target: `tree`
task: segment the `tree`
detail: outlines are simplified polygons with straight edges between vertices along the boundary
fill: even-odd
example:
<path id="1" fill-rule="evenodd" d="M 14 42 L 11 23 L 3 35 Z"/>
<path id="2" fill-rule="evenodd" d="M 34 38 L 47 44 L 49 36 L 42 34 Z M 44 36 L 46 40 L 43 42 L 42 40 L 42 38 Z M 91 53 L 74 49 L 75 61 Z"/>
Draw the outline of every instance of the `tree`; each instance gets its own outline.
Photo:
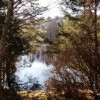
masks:
<path id="1" fill-rule="evenodd" d="M 14 74 L 16 70 L 16 68 L 15 64 L 18 57 L 20 55 L 28 49 L 30 49 L 30 39 L 24 35 L 22 34 L 25 32 L 21 30 L 24 28 L 28 28 L 28 30 L 31 25 L 35 25 L 36 23 L 36 16 L 40 13 L 36 13 L 41 9 L 37 6 L 34 5 L 36 5 L 34 0 L 28 0 L 30 1 L 24 0 L 26 1 L 18 0 L 1 0 L 0 3 L 0 27 L 1 25 L 0 34 L 1 32 L 0 37 L 0 70 L 0 99 L 3 100 L 3 91 L 4 87 L 8 87 L 10 91 L 12 88 L 13 90 L 13 82 L 11 81 Z M 29 7 L 24 7 L 27 5 L 29 5 Z"/>
<path id="2" fill-rule="evenodd" d="M 63 82 L 65 81 L 62 81 L 64 85 L 66 83 L 65 87 L 70 88 L 68 87 L 73 87 L 73 82 L 74 84 L 74 86 L 77 87 L 77 78 L 70 78 L 69 73 L 66 69 L 72 69 L 76 70 L 75 75 L 79 74 L 78 77 L 80 78 L 80 82 L 83 84 L 85 90 L 87 87 L 92 90 L 95 97 L 95 100 L 98 100 L 97 94 L 99 91 L 100 86 L 99 85 L 100 71 L 99 73 L 100 66 L 98 62 L 100 58 L 99 45 L 100 47 L 99 30 L 99 15 L 97 15 L 97 14 L 100 4 L 99 0 L 93 0 L 95 1 L 88 0 L 90 1 L 81 0 L 83 1 L 75 0 L 64 0 L 63 4 L 64 4 L 63 10 L 64 10 L 66 18 L 63 25 L 60 25 L 60 31 L 58 35 L 58 41 L 55 43 L 54 44 L 53 49 L 55 49 L 55 52 L 54 52 L 57 59 L 58 60 L 54 61 L 56 68 L 55 66 L 56 73 L 61 77 L 61 81 L 63 79 L 67 81 Z M 60 83 L 62 83 L 58 80 L 56 80 Z M 61 84 L 59 85 L 63 86 Z M 56 44 L 56 49 L 55 47 Z M 58 47 L 57 45 L 58 43 Z M 64 74 L 63 72 L 64 70 Z M 67 74 L 69 75 L 66 75 Z"/>

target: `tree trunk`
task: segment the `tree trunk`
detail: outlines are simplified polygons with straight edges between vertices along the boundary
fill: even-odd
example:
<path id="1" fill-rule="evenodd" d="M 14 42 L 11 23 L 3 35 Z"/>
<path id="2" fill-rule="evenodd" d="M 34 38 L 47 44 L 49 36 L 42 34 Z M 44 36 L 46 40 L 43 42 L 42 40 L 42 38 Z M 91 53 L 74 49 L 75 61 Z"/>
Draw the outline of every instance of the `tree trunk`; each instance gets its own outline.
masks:
<path id="1" fill-rule="evenodd" d="M 12 24 L 13 16 L 13 4 L 14 0 L 8 0 L 7 5 L 8 3 L 7 14 L 5 20 L 5 22 L 3 28 L 3 35 L 4 45 L 4 49 L 3 47 L 4 51 L 4 59 L 8 60 L 10 59 L 6 59 L 8 56 L 7 54 L 10 54 L 6 52 L 10 52 L 8 51 L 7 50 L 8 47 L 6 46 L 9 45 L 8 42 L 9 44 L 8 39 L 9 41 L 9 36 L 8 32 L 11 30 L 9 29 L 11 24 Z M 6 64 L 6 69 L 7 69 L 6 73 L 7 77 L 6 75 L 7 79 L 7 80 L 6 80 L 8 84 L 8 79 L 9 77 L 8 73 L 11 73 L 7 71 L 11 71 L 9 70 L 10 68 L 10 66 Z M 9 57 L 10 57 L 11 56 L 9 56 Z"/>
<path id="2" fill-rule="evenodd" d="M 95 44 L 95 69 L 96 67 L 94 78 L 95 84 L 95 88 L 96 92 L 94 92 L 95 100 L 99 100 L 97 98 L 99 97 L 97 97 L 98 83 L 98 79 L 99 71 L 98 73 L 99 69 L 99 45 L 97 31 L 97 0 L 95 0 L 94 3 L 95 4 L 94 7 L 94 30 Z"/>

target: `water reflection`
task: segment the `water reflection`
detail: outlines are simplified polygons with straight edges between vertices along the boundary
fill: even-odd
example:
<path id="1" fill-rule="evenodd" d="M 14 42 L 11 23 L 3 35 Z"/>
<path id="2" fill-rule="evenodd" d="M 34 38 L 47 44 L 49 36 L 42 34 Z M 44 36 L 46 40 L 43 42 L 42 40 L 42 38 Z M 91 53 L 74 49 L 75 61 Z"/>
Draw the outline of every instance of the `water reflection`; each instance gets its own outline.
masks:
<path id="1" fill-rule="evenodd" d="M 20 55 L 19 60 L 16 64 L 17 68 L 17 72 L 15 74 L 18 78 L 18 82 L 23 84 L 24 83 L 28 83 L 24 85 L 29 88 L 27 89 L 31 88 L 31 87 L 35 81 L 33 80 L 36 79 L 37 79 L 37 83 L 42 85 L 44 88 L 45 82 L 50 76 L 51 76 L 50 71 L 51 70 L 53 66 L 52 65 L 48 65 L 43 61 L 41 57 L 41 52 L 40 54 L 36 54 L 34 55 L 33 53 L 29 53 L 28 55 L 21 56 Z M 29 80 L 30 78 L 31 82 L 29 82 Z M 32 60 L 33 59 L 35 60 Z"/>

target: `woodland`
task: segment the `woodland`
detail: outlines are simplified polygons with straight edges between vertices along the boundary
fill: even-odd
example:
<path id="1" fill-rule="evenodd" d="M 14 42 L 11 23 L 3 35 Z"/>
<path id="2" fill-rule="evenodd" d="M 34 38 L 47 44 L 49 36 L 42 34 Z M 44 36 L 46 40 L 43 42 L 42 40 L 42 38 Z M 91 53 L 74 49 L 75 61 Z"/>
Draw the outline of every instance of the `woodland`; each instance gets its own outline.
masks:
<path id="1" fill-rule="evenodd" d="M 0 0 L 0 100 L 100 100 L 100 43 L 100 0 L 61 0 L 60 5 L 64 16 L 60 18 L 56 17 L 57 21 L 55 22 L 58 24 L 52 24 L 52 27 L 49 31 L 44 31 L 48 25 L 42 23 L 46 23 L 48 21 L 44 18 L 38 16 L 43 14 L 43 12 L 48 11 L 48 7 L 42 7 L 38 5 L 38 0 Z M 23 84 L 19 84 L 16 80 L 15 72 L 17 71 L 16 64 L 18 61 L 19 56 L 25 55 L 31 52 L 35 53 L 39 49 L 40 45 L 46 44 L 46 49 L 42 52 L 45 57 L 44 58 L 47 65 L 51 64 L 54 66 L 51 72 L 52 76 L 47 80 L 46 79 L 45 84 L 46 90 L 37 91 L 38 93 L 42 91 L 45 92 L 45 95 L 40 97 L 32 95 L 30 97 L 28 96 L 36 91 L 27 90 L 22 91 L 19 87 Z M 54 22 L 54 19 L 48 17 L 48 20 L 52 20 L 52 23 Z M 22 92 L 28 92 L 24 97 Z M 35 84 L 36 88 L 40 84 Z"/>

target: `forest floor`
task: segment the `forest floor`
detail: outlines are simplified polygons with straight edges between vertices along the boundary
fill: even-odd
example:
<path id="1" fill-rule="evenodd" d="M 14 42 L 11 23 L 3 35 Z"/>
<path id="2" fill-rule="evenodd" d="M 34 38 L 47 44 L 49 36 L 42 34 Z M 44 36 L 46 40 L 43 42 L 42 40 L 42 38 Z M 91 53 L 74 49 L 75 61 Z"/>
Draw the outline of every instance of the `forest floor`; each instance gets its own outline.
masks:
<path id="1" fill-rule="evenodd" d="M 18 91 L 18 96 L 19 94 L 22 98 L 22 100 L 65 100 L 63 96 L 62 98 L 62 96 L 55 93 L 55 92 L 44 90 L 30 91 L 31 90 L 27 91 Z M 88 99 L 85 100 L 94 100 L 93 97 L 92 97 L 89 95 L 84 96 Z M 74 99 L 66 99 L 69 100 L 76 100 Z M 89 91 L 88 90 L 88 92 L 89 92 Z M 82 100 L 82 99 L 81 98 L 81 100 Z"/>
<path id="2" fill-rule="evenodd" d="M 18 93 L 23 99 L 24 100 L 55 100 L 57 99 L 52 99 L 53 95 L 53 92 L 49 91 L 49 92 L 45 90 L 40 90 L 34 91 L 28 90 L 30 91 L 18 91 Z"/>

